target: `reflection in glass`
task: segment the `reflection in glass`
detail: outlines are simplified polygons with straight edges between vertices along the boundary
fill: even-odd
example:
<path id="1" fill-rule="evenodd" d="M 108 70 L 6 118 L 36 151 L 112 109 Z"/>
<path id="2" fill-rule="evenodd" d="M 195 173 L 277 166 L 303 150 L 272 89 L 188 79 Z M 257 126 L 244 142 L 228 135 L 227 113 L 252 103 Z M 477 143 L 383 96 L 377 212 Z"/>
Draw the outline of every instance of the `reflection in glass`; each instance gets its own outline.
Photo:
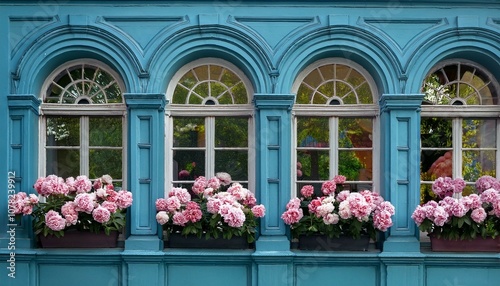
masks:
<path id="1" fill-rule="evenodd" d="M 240 151 L 216 150 L 215 155 L 215 173 L 220 172 L 225 172 L 230 174 L 233 181 L 248 181 L 248 151 Z"/>
<path id="2" fill-rule="evenodd" d="M 329 147 L 329 117 L 297 117 L 297 147 Z"/>
<path id="3" fill-rule="evenodd" d="M 109 174 L 113 179 L 118 180 L 122 180 L 122 150 L 98 149 L 90 149 L 89 156 L 89 178 L 97 178 L 105 174 Z"/>
<path id="4" fill-rule="evenodd" d="M 47 139 L 46 146 L 80 146 L 80 125 L 78 117 L 63 117 L 47 116 L 47 125 L 46 129 Z"/>
<path id="5" fill-rule="evenodd" d="M 205 176 L 205 151 L 185 150 L 174 150 L 174 156 L 173 175 L 174 181 L 192 181 L 199 176 Z"/>
<path id="6" fill-rule="evenodd" d="M 300 170 L 298 167 L 297 178 L 299 180 L 329 180 L 329 150 L 317 150 L 311 149 L 309 150 L 301 150 L 297 152 L 297 164 L 300 164 Z"/>
<path id="7" fill-rule="evenodd" d="M 248 147 L 248 118 L 228 117 L 217 117 L 215 120 L 215 147 Z"/>
<path id="8" fill-rule="evenodd" d="M 80 154 L 79 150 L 63 149 L 46 149 L 46 175 L 56 174 L 59 176 L 64 178 L 72 176 L 75 177 L 80 175 Z"/>
<path id="9" fill-rule="evenodd" d="M 462 142 L 464 148 L 496 148 L 496 133 L 497 135 L 496 126 L 496 120 L 492 119 L 464 119 L 462 123 Z"/>
<path id="10" fill-rule="evenodd" d="M 173 120 L 173 126 L 174 130 L 173 135 L 173 141 L 174 147 L 201 147 L 205 146 L 205 123 L 204 118 L 198 117 L 174 117 Z"/>
<path id="11" fill-rule="evenodd" d="M 90 117 L 89 122 L 89 142 L 90 146 L 113 146 L 118 147 L 122 146 L 122 117 L 110 117 Z"/>
<path id="12" fill-rule="evenodd" d="M 484 175 L 489 175 L 496 178 L 496 151 L 490 150 L 492 151 L 462 151 L 462 159 L 463 163 L 462 168 L 462 172 L 464 180 L 471 182 L 475 181 L 480 177 Z"/>

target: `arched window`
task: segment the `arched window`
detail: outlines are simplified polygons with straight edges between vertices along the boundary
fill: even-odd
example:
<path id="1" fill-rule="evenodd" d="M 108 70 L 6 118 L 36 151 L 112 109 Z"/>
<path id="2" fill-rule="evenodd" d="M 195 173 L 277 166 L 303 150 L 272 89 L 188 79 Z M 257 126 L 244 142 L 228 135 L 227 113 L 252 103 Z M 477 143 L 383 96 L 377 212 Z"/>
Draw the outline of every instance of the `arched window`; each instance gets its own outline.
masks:
<path id="1" fill-rule="evenodd" d="M 297 95 L 293 110 L 294 116 L 294 135 L 295 157 L 297 165 L 297 174 L 294 178 L 296 191 L 300 191 L 301 187 L 308 184 L 318 184 L 331 179 L 336 175 L 343 175 L 347 177 L 346 189 L 355 190 L 374 189 L 374 178 L 378 178 L 377 169 L 374 165 L 378 139 L 377 124 L 378 107 L 375 103 L 378 94 L 376 86 L 370 76 L 360 65 L 342 58 L 328 58 L 314 63 L 301 72 L 296 80 L 293 90 Z"/>
<path id="2" fill-rule="evenodd" d="M 41 170 L 45 170 L 44 175 L 55 174 L 62 177 L 76 176 L 83 174 L 93 178 L 108 174 L 112 176 L 117 186 L 122 186 L 125 172 L 125 154 L 124 150 L 125 140 L 125 116 L 126 108 L 122 95 L 124 91 L 124 85 L 117 73 L 105 64 L 92 59 L 82 59 L 68 62 L 54 70 L 43 85 L 42 92 L 42 131 L 43 148 L 41 155 L 44 165 L 40 166 Z"/>
<path id="3" fill-rule="evenodd" d="M 421 132 L 421 188 L 422 200 L 426 201 L 430 198 L 432 182 L 439 176 L 462 177 L 469 185 L 465 191 L 469 193 L 473 189 L 471 185 L 482 175 L 490 175 L 497 178 L 499 172 L 500 122 L 498 118 L 500 114 L 500 107 L 499 102 L 500 92 L 499 83 L 486 69 L 471 61 L 460 59 L 454 59 L 441 62 L 431 69 L 422 85 L 422 91 L 425 95 L 422 109 Z"/>
<path id="4" fill-rule="evenodd" d="M 205 58 L 190 63 L 179 70 L 173 78 L 166 93 L 170 103 L 167 108 L 167 167 L 167 185 L 182 186 L 189 186 L 197 176 L 211 177 L 220 172 L 229 173 L 233 179 L 253 189 L 254 166 L 253 151 L 250 147 L 254 139 L 253 132 L 253 108 L 251 104 L 251 99 L 253 92 L 252 86 L 243 73 L 234 65 L 221 59 Z"/>

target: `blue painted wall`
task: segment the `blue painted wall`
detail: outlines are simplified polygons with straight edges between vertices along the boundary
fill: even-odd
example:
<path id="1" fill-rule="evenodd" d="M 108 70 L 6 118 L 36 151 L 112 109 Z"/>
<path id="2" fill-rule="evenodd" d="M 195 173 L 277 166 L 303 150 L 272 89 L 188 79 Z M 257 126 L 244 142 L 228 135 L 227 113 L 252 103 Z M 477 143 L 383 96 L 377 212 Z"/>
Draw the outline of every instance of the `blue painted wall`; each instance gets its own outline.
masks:
<path id="1" fill-rule="evenodd" d="M 7 191 L 0 196 L 0 285 L 160 285 L 362 285 L 419 286 L 498 285 L 500 278 L 500 254 L 450 253 L 432 253 L 426 244 L 420 243 L 417 229 L 409 217 L 419 198 L 419 157 L 420 85 L 430 68 L 441 60 L 458 57 L 476 61 L 500 80 L 500 3 L 495 0 L 469 1 L 242 1 L 1 1 L 0 13 L 0 161 L 0 185 L 6 189 L 9 171 L 15 171 L 15 191 L 28 191 L 38 174 L 38 108 L 41 85 L 54 68 L 67 61 L 80 58 L 94 58 L 107 64 L 117 71 L 125 82 L 128 119 L 128 183 L 136 199 L 130 213 L 129 230 L 123 248 L 104 250 L 51 250 L 34 248 L 28 218 L 24 219 L 16 228 L 16 249 L 9 250 L 10 237 L 7 222 Z M 154 216 L 154 200 L 162 195 L 164 188 L 164 109 L 168 107 L 165 91 L 174 73 L 185 64 L 202 57 L 218 57 L 235 64 L 248 76 L 255 90 L 257 185 L 256 195 L 268 208 L 255 249 L 246 251 L 227 251 L 163 249 Z M 327 253 L 290 250 L 287 229 L 279 218 L 290 196 L 291 110 L 293 103 L 292 85 L 298 73 L 312 62 L 326 57 L 343 57 L 362 65 L 375 79 L 379 92 L 381 143 L 381 191 L 397 208 L 395 224 L 384 239 L 383 249 L 364 252 Z M 15 279 L 8 276 L 11 257 L 15 257 Z"/>

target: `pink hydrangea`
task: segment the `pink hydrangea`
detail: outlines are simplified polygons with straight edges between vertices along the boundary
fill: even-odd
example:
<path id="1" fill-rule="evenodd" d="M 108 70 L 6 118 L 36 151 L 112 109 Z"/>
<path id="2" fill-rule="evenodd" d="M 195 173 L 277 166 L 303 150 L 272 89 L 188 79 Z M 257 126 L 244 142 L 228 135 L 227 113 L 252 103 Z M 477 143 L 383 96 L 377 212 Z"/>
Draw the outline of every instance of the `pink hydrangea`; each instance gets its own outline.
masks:
<path id="1" fill-rule="evenodd" d="M 66 220 L 57 212 L 53 210 L 49 210 L 45 215 L 45 223 L 47 227 L 54 231 L 58 231 L 63 230 L 66 226 Z"/>
<path id="2" fill-rule="evenodd" d="M 202 216 L 202 212 L 199 205 L 195 202 L 191 202 L 193 201 L 186 203 L 186 208 L 183 212 L 183 214 L 187 221 L 193 222 L 193 223 L 198 221 L 201 220 Z"/>
<path id="3" fill-rule="evenodd" d="M 76 207 L 75 209 L 79 212 L 85 212 L 89 214 L 92 213 L 96 203 L 95 200 L 95 196 L 92 195 L 88 193 L 83 193 L 77 195 L 74 200 Z"/>
<path id="4" fill-rule="evenodd" d="M 336 184 L 333 180 L 331 181 L 326 181 L 322 184 L 321 191 L 322 191 L 324 195 L 329 195 L 335 193 L 336 188 Z"/>
<path id="5" fill-rule="evenodd" d="M 118 205 L 117 207 L 116 203 L 108 201 L 105 201 L 101 203 L 102 207 L 106 208 L 110 213 L 115 213 L 118 209 Z"/>
<path id="6" fill-rule="evenodd" d="M 340 219 L 338 214 L 332 213 L 330 213 L 323 217 L 323 222 L 327 225 L 332 225 L 338 224 L 339 220 Z"/>
<path id="7" fill-rule="evenodd" d="M 109 210 L 101 206 L 99 206 L 93 210 L 92 215 L 95 221 L 99 222 L 100 223 L 107 223 L 109 220 L 111 215 Z"/>
<path id="8" fill-rule="evenodd" d="M 477 223 L 481 223 L 486 219 L 487 215 L 486 210 L 485 212 L 484 208 L 480 207 L 480 208 L 475 209 L 471 212 L 471 216 L 472 220 L 473 220 Z"/>
<path id="9" fill-rule="evenodd" d="M 418 227 L 419 226 L 420 226 L 426 218 L 427 218 L 425 208 L 419 205 L 418 205 L 412 214 L 411 218 L 414 220 Z"/>
<path id="10" fill-rule="evenodd" d="M 234 183 L 234 184 L 230 186 L 227 190 L 227 194 L 228 193 L 232 195 L 238 200 L 244 200 L 248 194 L 249 191 L 242 186 L 242 185 L 238 183 Z"/>
<path id="11" fill-rule="evenodd" d="M 174 196 L 178 198 L 181 203 L 184 204 L 191 200 L 191 196 L 187 190 L 188 189 L 182 188 L 174 188 L 170 191 L 169 196 L 170 197 Z"/>
<path id="12" fill-rule="evenodd" d="M 288 203 L 286 206 L 286 209 L 296 208 L 300 208 L 301 200 L 298 198 L 292 198 Z"/>
<path id="13" fill-rule="evenodd" d="M 438 197 L 443 198 L 447 196 L 451 196 L 455 193 L 458 193 L 463 192 L 462 191 L 465 186 L 465 182 L 463 179 L 459 178 L 453 179 L 449 177 L 439 177 L 433 182 L 432 186 L 432 190 Z"/>
<path id="14" fill-rule="evenodd" d="M 155 206 L 157 211 L 167 211 L 167 200 L 163 198 L 160 198 L 155 201 Z M 180 201 L 179 204 L 180 206 Z"/>
<path id="15" fill-rule="evenodd" d="M 64 195 L 68 194 L 69 190 L 69 186 L 66 184 L 64 179 L 55 175 L 49 175 L 42 181 L 40 186 L 38 188 L 38 180 L 36 184 L 35 182 L 36 189 L 39 193 L 39 194 L 43 196 L 54 195 Z"/>
<path id="16" fill-rule="evenodd" d="M 188 223 L 188 219 L 186 218 L 182 212 L 177 212 L 173 214 L 172 220 L 174 225 L 183 226 L 185 226 L 186 223 Z"/>
<path id="17" fill-rule="evenodd" d="M 243 204 L 249 207 L 253 207 L 255 205 L 257 201 L 254 194 L 253 193 L 249 191 L 247 194 L 247 196 L 243 202 Z"/>
<path id="18" fill-rule="evenodd" d="M 203 192 L 207 186 L 207 181 L 205 177 L 201 176 L 197 178 L 196 179 L 193 185 L 192 190 L 195 194 L 199 194 L 203 193 Z"/>
<path id="19" fill-rule="evenodd" d="M 303 218 L 303 213 L 302 209 L 298 208 L 289 208 L 283 213 L 281 217 L 283 220 L 285 224 L 290 225 L 297 223 Z"/>
<path id="20" fill-rule="evenodd" d="M 81 176 L 77 176 L 76 180 L 74 180 L 73 184 L 74 190 L 75 188 L 76 193 L 86 193 L 92 190 L 92 183 L 88 178 L 88 177 L 84 175 L 79 175 Z"/>
<path id="21" fill-rule="evenodd" d="M 115 202 L 119 209 L 123 209 L 127 208 L 131 206 L 133 201 L 132 193 L 128 191 L 124 190 L 120 190 L 117 194 L 116 202 Z"/>
<path id="22" fill-rule="evenodd" d="M 167 212 L 163 211 L 159 211 L 156 215 L 156 219 L 159 224 L 162 225 L 167 224 L 169 220 L 169 216 L 168 216 Z"/>
<path id="23" fill-rule="evenodd" d="M 306 198 L 311 198 L 314 193 L 314 187 L 311 185 L 306 185 L 302 187 L 300 192 L 302 196 L 304 196 Z"/>
<path id="24" fill-rule="evenodd" d="M 488 175 L 487 175 L 481 177 L 476 181 L 475 186 L 475 187 L 479 194 L 480 194 L 486 190 L 493 188 L 494 189 L 498 191 L 500 191 L 500 181 L 499 181 L 493 177 Z"/>
<path id="25" fill-rule="evenodd" d="M 309 212 L 313 214 L 316 214 L 316 211 L 318 207 L 322 205 L 322 201 L 323 197 L 321 197 L 313 200 L 309 203 L 308 208 Z"/>
<path id="26" fill-rule="evenodd" d="M 265 212 L 266 210 L 264 205 L 260 204 L 252 207 L 251 210 L 254 216 L 260 218 L 265 216 Z"/>
<path id="27" fill-rule="evenodd" d="M 221 185 L 225 186 L 230 185 L 232 181 L 231 176 L 227 173 L 223 172 L 219 172 L 215 174 L 217 175 L 216 176 L 219 180 Z"/>
<path id="28" fill-rule="evenodd" d="M 209 179 L 207 183 L 207 187 L 209 187 L 215 189 L 219 189 L 221 184 L 220 180 L 216 177 L 213 177 Z"/>
<path id="29" fill-rule="evenodd" d="M 223 215 L 224 221 L 225 222 L 231 227 L 238 228 L 242 226 L 243 226 L 244 222 L 245 222 L 246 218 L 241 208 L 233 207 L 228 210 L 227 214 Z"/>
<path id="30" fill-rule="evenodd" d="M 217 198 L 212 197 L 208 199 L 207 204 L 207 211 L 212 214 L 217 214 L 219 211 L 222 204 L 221 200 Z"/>
<path id="31" fill-rule="evenodd" d="M 493 203 L 499 200 L 500 200 L 500 196 L 499 192 L 492 188 L 486 190 L 481 193 L 480 198 L 482 202 L 491 203 Z"/>
<path id="32" fill-rule="evenodd" d="M 346 177 L 342 175 L 337 175 L 333 178 L 333 182 L 336 184 L 342 184 L 346 181 Z"/>
<path id="33" fill-rule="evenodd" d="M 384 232 L 388 230 L 388 228 L 392 226 L 393 224 L 391 217 L 391 213 L 390 212 L 386 210 L 381 210 L 383 211 L 378 211 L 374 213 L 373 219 L 374 227 L 379 230 Z"/>
<path id="34" fill-rule="evenodd" d="M 340 192 L 339 192 L 336 197 L 337 201 L 341 202 L 345 200 L 346 200 L 350 193 L 350 191 L 345 190 Z"/>

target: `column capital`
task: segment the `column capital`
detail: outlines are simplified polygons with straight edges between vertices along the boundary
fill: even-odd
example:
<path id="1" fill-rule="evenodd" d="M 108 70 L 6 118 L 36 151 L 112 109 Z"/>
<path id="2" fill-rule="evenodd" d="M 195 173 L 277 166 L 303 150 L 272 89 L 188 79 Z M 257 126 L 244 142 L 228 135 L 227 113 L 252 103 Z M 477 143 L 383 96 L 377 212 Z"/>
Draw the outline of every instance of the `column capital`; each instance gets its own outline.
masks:
<path id="1" fill-rule="evenodd" d="M 257 109 L 284 109 L 291 110 L 295 99 L 295 95 L 291 94 L 254 94 L 254 98 L 253 101 Z"/>
<path id="2" fill-rule="evenodd" d="M 124 96 L 127 106 L 132 109 L 153 109 L 164 110 L 167 101 L 164 94 L 150 93 L 125 93 Z"/>

